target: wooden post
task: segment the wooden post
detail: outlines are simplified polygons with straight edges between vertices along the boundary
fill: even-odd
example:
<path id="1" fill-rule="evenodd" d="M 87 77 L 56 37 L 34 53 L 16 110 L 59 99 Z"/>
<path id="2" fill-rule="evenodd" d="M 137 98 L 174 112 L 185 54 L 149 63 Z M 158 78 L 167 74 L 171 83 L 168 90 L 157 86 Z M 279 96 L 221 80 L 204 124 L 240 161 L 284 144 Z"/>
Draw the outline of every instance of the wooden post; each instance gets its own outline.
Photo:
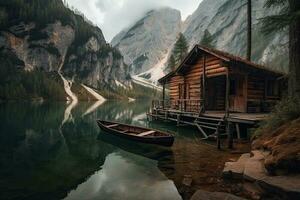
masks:
<path id="1" fill-rule="evenodd" d="M 229 70 L 227 67 L 226 80 L 226 101 L 225 120 L 226 118 L 226 121 L 229 116 L 229 106 L 230 108 L 229 102 L 230 98 L 229 100 L 230 90 L 230 81 L 229 74 Z"/>
<path id="2" fill-rule="evenodd" d="M 221 150 L 221 138 L 220 137 L 219 126 L 216 131 L 217 137 L 217 146 L 218 150 Z"/>
<path id="3" fill-rule="evenodd" d="M 205 110 L 206 98 L 206 56 L 204 53 L 203 58 L 203 71 L 202 76 L 203 74 L 202 79 L 202 91 L 203 107 L 202 112 L 205 113 L 206 109 Z"/>
<path id="4" fill-rule="evenodd" d="M 233 134 L 231 124 L 231 122 L 227 121 L 227 124 L 226 129 L 228 130 L 226 130 L 228 133 L 228 147 L 229 149 L 233 149 Z"/>
<path id="5" fill-rule="evenodd" d="M 226 107 L 225 116 L 226 130 L 228 137 L 228 148 L 232 149 L 233 147 L 233 143 L 232 132 L 230 127 L 229 116 L 230 115 L 229 111 L 230 107 L 229 103 L 230 87 L 229 69 L 230 68 L 227 68 L 226 79 Z"/>
<path id="6" fill-rule="evenodd" d="M 267 97 L 267 91 L 268 93 L 267 89 L 268 81 L 265 77 L 264 82 L 264 91 L 263 104 L 262 102 L 263 107 L 260 109 L 262 109 L 261 112 L 264 112 L 266 108 L 265 108 Z"/>
<path id="7" fill-rule="evenodd" d="M 165 107 L 165 81 L 163 84 L 163 105 L 162 106 L 164 110 Z"/>
<path id="8" fill-rule="evenodd" d="M 239 139 L 241 139 L 240 128 L 238 123 L 235 123 L 237 135 L 238 140 Z"/>
<path id="9" fill-rule="evenodd" d="M 154 100 L 152 100 L 151 111 L 152 115 L 154 112 Z"/>

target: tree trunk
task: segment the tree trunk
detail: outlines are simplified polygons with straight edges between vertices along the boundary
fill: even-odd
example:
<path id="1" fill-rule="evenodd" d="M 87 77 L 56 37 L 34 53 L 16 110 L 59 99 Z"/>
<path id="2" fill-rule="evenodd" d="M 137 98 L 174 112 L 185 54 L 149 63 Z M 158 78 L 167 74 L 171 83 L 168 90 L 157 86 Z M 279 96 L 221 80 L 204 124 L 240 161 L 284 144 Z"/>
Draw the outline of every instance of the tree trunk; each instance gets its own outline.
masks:
<path id="1" fill-rule="evenodd" d="M 251 0 L 248 0 L 247 7 L 247 60 L 251 61 L 252 44 L 252 9 Z"/>
<path id="2" fill-rule="evenodd" d="M 300 18 L 296 18 L 290 25 L 289 36 L 289 84 L 289 88 L 288 92 L 290 97 L 294 97 L 295 96 L 300 97 Z M 290 12 L 292 13 L 296 12 L 300 10 L 300 1 L 298 0 L 289 0 L 290 8 Z"/>

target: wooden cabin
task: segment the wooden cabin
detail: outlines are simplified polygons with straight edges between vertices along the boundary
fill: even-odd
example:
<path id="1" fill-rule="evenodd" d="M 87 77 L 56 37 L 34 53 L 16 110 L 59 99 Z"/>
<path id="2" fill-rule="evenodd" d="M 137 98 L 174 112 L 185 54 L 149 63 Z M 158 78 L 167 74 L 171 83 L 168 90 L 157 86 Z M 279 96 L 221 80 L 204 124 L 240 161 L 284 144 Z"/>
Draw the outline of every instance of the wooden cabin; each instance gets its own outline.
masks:
<path id="1" fill-rule="evenodd" d="M 197 44 L 186 57 L 182 63 L 173 71 L 160 79 L 159 83 L 163 85 L 163 99 L 155 106 L 168 110 L 177 110 L 188 113 L 204 113 L 208 111 L 216 111 L 242 113 L 262 113 L 269 112 L 271 108 L 282 96 L 282 78 L 284 74 L 277 71 L 271 70 L 261 65 L 256 64 L 239 57 L 218 50 L 207 48 Z M 167 98 L 166 91 L 168 87 L 169 94 Z"/>

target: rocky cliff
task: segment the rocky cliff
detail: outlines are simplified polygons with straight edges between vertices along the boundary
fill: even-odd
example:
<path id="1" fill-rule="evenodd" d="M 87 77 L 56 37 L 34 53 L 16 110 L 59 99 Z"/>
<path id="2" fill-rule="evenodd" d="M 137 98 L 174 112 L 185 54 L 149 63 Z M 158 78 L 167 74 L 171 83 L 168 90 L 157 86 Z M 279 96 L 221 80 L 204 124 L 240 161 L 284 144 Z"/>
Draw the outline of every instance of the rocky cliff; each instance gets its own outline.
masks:
<path id="1" fill-rule="evenodd" d="M 98 90 L 116 90 L 120 85 L 125 89 L 130 89 L 131 85 L 131 81 L 128 68 L 123 61 L 123 57 L 118 50 L 107 44 L 101 30 L 85 20 L 83 16 L 77 14 L 65 7 L 61 0 L 50 0 L 45 6 L 48 12 L 53 12 L 46 16 L 42 14 L 42 8 L 31 11 L 30 7 L 39 6 L 39 0 L 32 0 L 29 5 L 23 2 L 14 1 L 7 3 L 1 3 L 0 16 L 4 17 L 5 23 L 1 24 L 0 35 L 0 51 L 1 55 L 9 54 L 13 56 L 18 69 L 29 72 L 36 71 L 42 71 L 46 73 L 52 72 L 56 72 L 62 76 L 68 83 L 65 87 L 73 83 L 77 85 L 83 84 Z M 16 9 L 14 13 L 12 9 L 13 5 Z M 41 16 L 35 20 L 34 16 Z M 43 17 L 43 21 L 38 21 Z M 68 97 L 68 91 L 66 91 Z"/>

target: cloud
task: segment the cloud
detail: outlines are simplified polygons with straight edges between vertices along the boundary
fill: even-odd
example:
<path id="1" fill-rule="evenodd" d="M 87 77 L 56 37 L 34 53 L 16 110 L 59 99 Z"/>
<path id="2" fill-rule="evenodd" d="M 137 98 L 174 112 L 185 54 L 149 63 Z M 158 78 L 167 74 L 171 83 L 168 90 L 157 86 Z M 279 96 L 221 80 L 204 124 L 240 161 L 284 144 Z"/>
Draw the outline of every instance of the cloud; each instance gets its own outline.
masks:
<path id="1" fill-rule="evenodd" d="M 109 41 L 118 33 L 123 29 L 131 25 L 144 15 L 149 10 L 167 6 L 180 10 L 184 19 L 194 11 L 198 6 L 202 0 L 67 0 L 68 4 L 74 7 L 79 10 L 90 20 L 101 28 L 104 34 L 106 39 Z"/>

